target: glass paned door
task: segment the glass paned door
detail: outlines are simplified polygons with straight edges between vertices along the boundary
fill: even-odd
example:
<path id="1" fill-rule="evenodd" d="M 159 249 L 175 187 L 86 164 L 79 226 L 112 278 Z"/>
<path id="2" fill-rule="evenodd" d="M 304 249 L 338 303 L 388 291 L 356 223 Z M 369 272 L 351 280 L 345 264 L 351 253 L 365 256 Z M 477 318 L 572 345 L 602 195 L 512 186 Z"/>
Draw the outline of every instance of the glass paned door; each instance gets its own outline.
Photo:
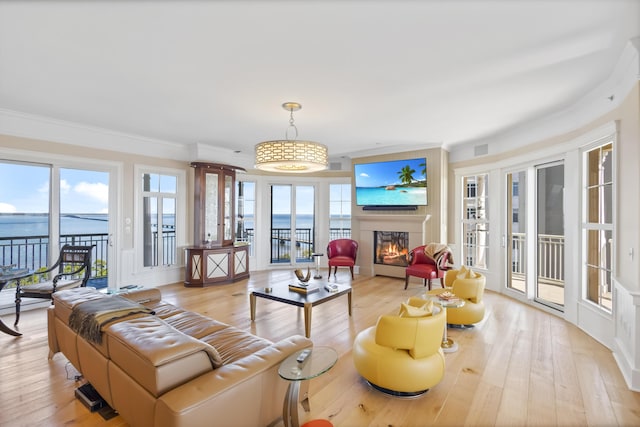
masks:
<path id="1" fill-rule="evenodd" d="M 514 290 L 524 293 L 526 292 L 527 254 L 527 243 L 526 238 L 527 216 L 526 204 L 527 190 L 527 175 L 526 171 L 521 171 L 507 174 L 507 232 L 506 240 L 507 272 L 507 287 Z"/>
<path id="2" fill-rule="evenodd" d="M 176 240 L 176 214 L 177 176 L 168 174 L 150 173 L 144 172 L 142 176 L 143 198 L 142 220 L 143 242 L 143 267 L 149 267 L 168 266 L 176 264 L 177 251 Z"/>
<path id="3" fill-rule="evenodd" d="M 92 255 L 92 274 L 89 285 L 99 288 L 107 286 L 110 241 L 109 222 L 109 173 L 101 171 L 61 168 L 59 172 L 60 210 L 59 222 L 60 240 L 60 247 L 66 244 L 79 245 L 95 245 Z"/>
<path id="4" fill-rule="evenodd" d="M 291 201 L 292 195 L 292 185 L 271 185 L 271 263 L 291 263 L 291 245 L 292 205 Z"/>
<path id="5" fill-rule="evenodd" d="M 544 165 L 536 168 L 536 183 L 537 199 L 536 208 L 537 248 L 536 261 L 537 265 L 536 274 L 535 299 L 539 302 L 562 310 L 564 303 L 564 166 L 561 162 L 549 165 Z"/>
<path id="6" fill-rule="evenodd" d="M 49 265 L 50 219 L 50 188 L 51 166 L 45 165 L 5 162 L 0 162 L 0 229 L 0 265 L 14 265 L 19 268 L 27 268 L 35 270 Z"/>
<path id="7" fill-rule="evenodd" d="M 311 254 L 314 252 L 315 222 L 315 187 L 311 185 L 280 185 L 273 184 L 271 188 L 271 263 L 285 263 L 312 262 Z"/>
<path id="8" fill-rule="evenodd" d="M 249 255 L 253 257 L 255 250 L 255 215 L 256 201 L 255 197 L 256 189 L 256 183 L 253 181 L 242 181 L 238 180 L 236 183 L 236 237 L 236 241 L 249 243 Z"/>
<path id="9" fill-rule="evenodd" d="M 315 198 L 313 186 L 295 186 L 296 202 L 295 223 L 296 227 L 295 240 L 295 256 L 296 262 L 312 262 L 311 254 L 314 252 L 314 236 L 315 232 L 314 203 Z"/>

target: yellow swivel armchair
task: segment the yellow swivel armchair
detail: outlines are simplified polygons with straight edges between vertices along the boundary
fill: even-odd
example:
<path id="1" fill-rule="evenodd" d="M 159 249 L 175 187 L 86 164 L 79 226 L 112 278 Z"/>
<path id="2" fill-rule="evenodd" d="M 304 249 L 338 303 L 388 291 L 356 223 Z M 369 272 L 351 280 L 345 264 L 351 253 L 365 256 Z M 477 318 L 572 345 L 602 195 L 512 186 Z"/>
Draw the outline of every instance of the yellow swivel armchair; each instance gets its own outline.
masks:
<path id="1" fill-rule="evenodd" d="M 429 291 L 428 294 L 438 294 L 442 292 L 449 291 L 465 301 L 465 305 L 459 308 L 447 308 L 447 323 L 452 325 L 469 326 L 479 322 L 484 318 L 485 308 L 483 297 L 485 286 L 485 276 L 463 266 L 459 269 L 448 270 L 445 275 L 445 288 Z"/>
<path id="2" fill-rule="evenodd" d="M 445 369 L 445 360 L 441 347 L 442 337 L 446 319 L 442 310 L 436 306 L 430 315 L 419 307 L 429 303 L 425 299 L 413 298 L 403 305 L 399 315 L 382 315 L 376 325 L 362 331 L 355 338 L 352 353 L 356 369 L 374 388 L 395 396 L 413 396 L 422 394 L 442 380 Z"/>

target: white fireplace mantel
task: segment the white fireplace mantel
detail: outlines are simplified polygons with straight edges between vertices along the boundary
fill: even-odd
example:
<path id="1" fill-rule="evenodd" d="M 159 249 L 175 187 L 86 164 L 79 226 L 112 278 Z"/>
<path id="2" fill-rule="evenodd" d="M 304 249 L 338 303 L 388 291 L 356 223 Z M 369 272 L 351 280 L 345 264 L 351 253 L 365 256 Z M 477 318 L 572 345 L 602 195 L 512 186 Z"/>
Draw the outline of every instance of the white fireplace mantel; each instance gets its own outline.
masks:
<path id="1" fill-rule="evenodd" d="M 360 273 L 371 275 L 382 275 L 394 277 L 405 277 L 405 267 L 389 266 L 374 264 L 374 231 L 409 232 L 409 246 L 412 248 L 422 245 L 426 240 L 426 225 L 432 215 L 392 214 L 372 214 L 370 215 L 357 215 L 353 217 L 358 221 L 359 239 L 358 261 Z"/>

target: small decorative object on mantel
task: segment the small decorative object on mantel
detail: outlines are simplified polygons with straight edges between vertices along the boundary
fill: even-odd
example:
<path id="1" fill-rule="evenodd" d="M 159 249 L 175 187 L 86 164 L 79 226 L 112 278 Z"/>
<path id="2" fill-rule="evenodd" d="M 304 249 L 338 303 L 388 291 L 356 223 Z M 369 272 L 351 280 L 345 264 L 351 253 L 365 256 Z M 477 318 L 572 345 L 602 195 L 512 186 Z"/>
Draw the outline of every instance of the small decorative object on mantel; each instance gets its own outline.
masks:
<path id="1" fill-rule="evenodd" d="M 302 270 L 298 269 L 297 268 L 294 272 L 297 278 L 302 284 L 306 284 L 310 279 L 311 275 L 309 266 L 307 269 L 306 276 L 302 273 Z"/>

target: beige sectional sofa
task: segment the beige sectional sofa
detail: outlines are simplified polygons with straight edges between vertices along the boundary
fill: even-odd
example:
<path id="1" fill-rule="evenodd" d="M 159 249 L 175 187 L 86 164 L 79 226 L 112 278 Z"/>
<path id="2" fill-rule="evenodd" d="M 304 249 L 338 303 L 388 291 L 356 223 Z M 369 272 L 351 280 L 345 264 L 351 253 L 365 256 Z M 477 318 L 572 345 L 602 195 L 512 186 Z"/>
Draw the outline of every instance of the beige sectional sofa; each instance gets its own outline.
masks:
<path id="1" fill-rule="evenodd" d="M 144 289 L 121 295 L 155 312 L 131 314 L 103 325 L 100 342 L 92 342 L 76 332 L 68 325 L 74 306 L 86 301 L 95 301 L 112 297 L 87 287 L 54 293 L 54 305 L 48 310 L 48 325 L 50 357 L 60 351 L 76 367 L 106 401 L 113 408 L 132 426 L 262 426 L 275 423 L 281 415 L 283 403 L 288 383 L 279 377 L 277 370 L 282 360 L 296 351 L 312 346 L 312 342 L 303 336 L 297 335 L 274 343 L 237 328 L 177 307 L 162 300 L 159 289 Z"/>

